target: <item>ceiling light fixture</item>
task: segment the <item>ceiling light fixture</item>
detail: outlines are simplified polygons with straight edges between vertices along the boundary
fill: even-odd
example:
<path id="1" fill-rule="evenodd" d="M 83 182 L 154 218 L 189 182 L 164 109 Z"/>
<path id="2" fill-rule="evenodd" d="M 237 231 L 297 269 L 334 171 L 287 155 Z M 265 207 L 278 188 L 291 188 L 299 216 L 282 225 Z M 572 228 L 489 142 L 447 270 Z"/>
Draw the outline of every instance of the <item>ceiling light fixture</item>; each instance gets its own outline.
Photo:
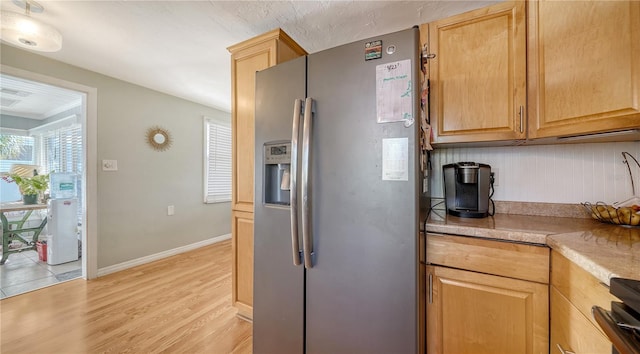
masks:
<path id="1" fill-rule="evenodd" d="M 44 7 L 38 3 L 32 0 L 13 0 L 13 3 L 25 10 L 25 14 L 1 11 L 1 30 L 0 39 L 12 45 L 31 50 L 46 52 L 55 52 L 60 50 L 62 46 L 62 36 L 54 27 L 34 19 L 29 15 L 32 13 L 40 13 L 44 11 Z"/>

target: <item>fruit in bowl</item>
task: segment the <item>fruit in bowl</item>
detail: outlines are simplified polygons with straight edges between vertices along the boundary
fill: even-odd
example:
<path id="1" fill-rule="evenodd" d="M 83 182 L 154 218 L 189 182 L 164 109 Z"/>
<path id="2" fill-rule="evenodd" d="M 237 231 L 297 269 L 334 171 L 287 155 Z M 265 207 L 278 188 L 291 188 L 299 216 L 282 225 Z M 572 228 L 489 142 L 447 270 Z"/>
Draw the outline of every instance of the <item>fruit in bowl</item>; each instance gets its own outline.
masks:
<path id="1" fill-rule="evenodd" d="M 636 226 L 640 225 L 640 214 L 637 212 L 640 211 L 640 206 L 634 205 L 630 207 L 622 207 L 618 208 L 616 213 L 613 215 L 617 216 L 613 218 L 614 223 L 619 224 L 627 225 Z"/>
<path id="2" fill-rule="evenodd" d="M 640 226 L 640 204 L 632 204 L 630 203 L 624 206 L 619 205 L 609 205 L 599 202 L 594 205 L 588 202 L 583 204 L 591 213 L 591 217 L 602 222 L 615 224 L 619 225 Z"/>

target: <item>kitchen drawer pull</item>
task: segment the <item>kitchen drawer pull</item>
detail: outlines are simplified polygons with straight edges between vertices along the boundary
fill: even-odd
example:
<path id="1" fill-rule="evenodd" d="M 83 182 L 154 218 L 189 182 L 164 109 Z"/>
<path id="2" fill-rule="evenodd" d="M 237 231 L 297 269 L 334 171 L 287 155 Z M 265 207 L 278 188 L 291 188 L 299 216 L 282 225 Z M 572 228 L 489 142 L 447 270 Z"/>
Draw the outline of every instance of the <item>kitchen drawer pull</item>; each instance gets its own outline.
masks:
<path id="1" fill-rule="evenodd" d="M 572 351 L 566 350 L 562 348 L 562 347 L 558 342 L 557 346 L 559 350 L 562 354 L 576 354 Z"/>

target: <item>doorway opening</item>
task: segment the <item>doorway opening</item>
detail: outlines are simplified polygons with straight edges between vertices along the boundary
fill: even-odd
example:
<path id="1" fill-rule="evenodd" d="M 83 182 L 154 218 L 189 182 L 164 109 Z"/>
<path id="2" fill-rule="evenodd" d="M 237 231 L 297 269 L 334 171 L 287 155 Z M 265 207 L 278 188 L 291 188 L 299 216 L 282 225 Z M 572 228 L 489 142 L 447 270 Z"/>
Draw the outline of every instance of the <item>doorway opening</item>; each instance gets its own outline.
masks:
<path id="1" fill-rule="evenodd" d="M 95 205 L 87 205 L 88 195 L 95 194 L 95 185 L 92 181 L 90 168 L 95 162 L 95 154 L 89 154 L 88 127 L 92 122 L 95 127 L 95 96 L 95 90 L 71 83 L 3 66 L 0 75 L 1 118 L 0 123 L 0 172 L 0 201 L 2 205 L 3 227 L 2 258 L 4 264 L 0 265 L 1 297 L 8 297 L 81 277 L 88 279 L 95 273 L 95 260 L 91 261 L 93 254 L 91 244 L 96 244 L 87 237 L 90 230 L 87 226 L 92 220 L 89 214 L 95 214 Z M 23 189 L 15 182 L 21 178 L 30 178 L 34 175 L 48 177 L 48 188 L 37 195 L 36 204 L 25 205 Z"/>

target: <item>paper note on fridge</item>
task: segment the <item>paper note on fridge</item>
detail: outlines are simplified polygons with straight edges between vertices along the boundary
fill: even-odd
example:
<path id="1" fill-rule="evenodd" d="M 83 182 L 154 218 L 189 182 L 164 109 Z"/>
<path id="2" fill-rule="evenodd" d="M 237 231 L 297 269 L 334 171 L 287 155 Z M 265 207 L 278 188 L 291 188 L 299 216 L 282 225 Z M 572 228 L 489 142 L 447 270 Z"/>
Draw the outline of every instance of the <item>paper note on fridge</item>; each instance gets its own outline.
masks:
<path id="1" fill-rule="evenodd" d="M 413 114 L 412 79 L 412 71 L 411 60 L 407 59 L 402 61 L 388 63 L 376 66 L 376 93 L 377 123 L 399 122 L 402 121 L 409 122 L 413 122 Z"/>
<path id="2" fill-rule="evenodd" d="M 387 138 L 382 140 L 382 180 L 397 181 L 408 181 L 408 138 Z"/>

